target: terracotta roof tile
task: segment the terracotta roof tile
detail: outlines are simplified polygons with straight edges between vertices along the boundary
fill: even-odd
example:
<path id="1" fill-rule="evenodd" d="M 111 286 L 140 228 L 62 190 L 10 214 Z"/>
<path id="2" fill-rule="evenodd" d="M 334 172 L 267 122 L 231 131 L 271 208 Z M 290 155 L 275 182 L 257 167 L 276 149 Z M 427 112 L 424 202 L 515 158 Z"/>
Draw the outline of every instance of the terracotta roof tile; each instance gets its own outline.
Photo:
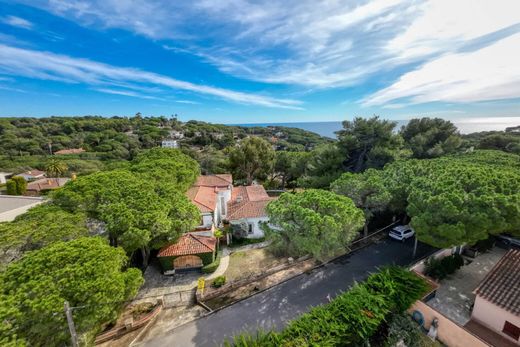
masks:
<path id="1" fill-rule="evenodd" d="M 198 177 L 194 185 L 194 186 L 217 187 L 226 187 L 230 185 L 232 185 L 232 175 L 230 174 L 218 174 L 216 175 L 202 175 Z"/>
<path id="2" fill-rule="evenodd" d="M 58 155 L 73 154 L 77 154 L 85 152 L 86 151 L 82 148 L 74 148 L 70 149 L 63 149 L 55 152 L 54 154 Z"/>
<path id="3" fill-rule="evenodd" d="M 474 292 L 478 295 L 500 307 L 514 314 L 520 314 L 520 250 L 509 250 L 500 260 L 487 275 Z"/>
<path id="4" fill-rule="evenodd" d="M 216 238 L 207 236 L 204 236 L 188 233 L 181 236 L 179 240 L 176 243 L 168 245 L 160 249 L 157 257 L 163 257 L 176 256 L 197 254 L 204 253 L 209 253 L 214 251 L 216 247 Z"/>
<path id="5" fill-rule="evenodd" d="M 276 199 L 268 196 L 263 186 L 259 185 L 255 185 L 251 186 L 239 186 L 233 188 L 231 201 L 228 204 L 228 212 L 225 219 L 232 220 L 236 220 L 246 218 L 255 218 L 264 217 L 267 215 L 265 209 L 267 204 L 271 201 Z"/>
<path id="6" fill-rule="evenodd" d="M 28 191 L 36 191 L 38 192 L 42 190 L 55 189 L 61 187 L 67 183 L 70 179 L 68 178 L 44 178 L 28 183 L 27 188 Z"/>
<path id="7" fill-rule="evenodd" d="M 214 187 L 210 187 L 198 186 L 194 186 L 189 189 L 186 194 L 189 199 L 199 208 L 199 211 L 203 213 L 208 212 L 213 212 L 215 208 L 217 199 L 217 194 Z"/>

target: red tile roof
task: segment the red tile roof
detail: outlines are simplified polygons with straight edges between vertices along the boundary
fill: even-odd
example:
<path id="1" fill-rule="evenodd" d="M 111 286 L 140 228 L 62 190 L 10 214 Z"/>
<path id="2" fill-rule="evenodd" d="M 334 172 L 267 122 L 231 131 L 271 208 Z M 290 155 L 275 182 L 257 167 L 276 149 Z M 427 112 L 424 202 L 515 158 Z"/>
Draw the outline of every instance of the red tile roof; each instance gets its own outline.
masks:
<path id="1" fill-rule="evenodd" d="M 498 306 L 516 315 L 520 314 L 520 250 L 509 250 L 500 260 L 487 275 L 477 288 L 474 293 L 480 296 Z"/>
<path id="2" fill-rule="evenodd" d="M 259 185 L 255 185 L 251 186 L 241 186 L 233 188 L 231 201 L 228 204 L 228 211 L 226 217 L 229 220 L 236 220 L 246 218 L 258 218 L 267 216 L 265 209 L 269 202 L 276 199 L 268 196 L 263 186 Z"/>
<path id="3" fill-rule="evenodd" d="M 230 174 L 217 174 L 215 175 L 202 175 L 198 177 L 196 182 L 195 182 L 194 186 L 217 187 L 227 187 L 232 184 L 232 175 Z"/>
<path id="4" fill-rule="evenodd" d="M 82 148 L 74 148 L 70 149 L 63 149 L 55 152 L 54 154 L 59 155 L 73 154 L 77 154 L 85 152 L 86 151 Z"/>
<path id="5" fill-rule="evenodd" d="M 189 233 L 181 236 L 179 240 L 176 243 L 168 245 L 160 249 L 157 257 L 163 257 L 176 256 L 197 254 L 214 252 L 216 247 L 216 243 L 217 241 L 215 237 L 203 236 Z"/>
<path id="6" fill-rule="evenodd" d="M 204 213 L 209 212 L 213 212 L 216 206 L 217 196 L 216 189 L 212 187 L 197 186 L 193 186 L 188 190 L 186 194 L 189 199 L 198 207 L 200 212 Z"/>
<path id="7" fill-rule="evenodd" d="M 27 187 L 27 191 L 34 191 L 38 192 L 43 190 L 56 189 L 61 187 L 67 183 L 70 179 L 68 178 L 44 178 L 28 183 Z"/>

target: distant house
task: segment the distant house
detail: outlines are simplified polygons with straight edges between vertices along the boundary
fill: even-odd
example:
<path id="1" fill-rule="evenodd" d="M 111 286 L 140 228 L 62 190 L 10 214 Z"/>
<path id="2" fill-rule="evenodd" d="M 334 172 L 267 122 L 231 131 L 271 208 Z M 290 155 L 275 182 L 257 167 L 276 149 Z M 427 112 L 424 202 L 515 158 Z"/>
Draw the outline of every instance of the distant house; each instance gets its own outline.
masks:
<path id="1" fill-rule="evenodd" d="M 31 181 L 39 179 L 44 178 L 46 173 L 44 171 L 33 169 L 30 170 L 16 175 L 17 176 L 23 177 L 26 181 Z"/>
<path id="2" fill-rule="evenodd" d="M 79 154 L 84 152 L 86 151 L 82 148 L 74 148 L 70 149 L 63 149 L 55 152 L 54 154 L 57 155 L 64 155 Z"/>
<path id="3" fill-rule="evenodd" d="M 0 184 L 6 184 L 8 178 L 9 180 L 10 176 L 11 178 L 13 174 L 11 173 L 4 172 L 0 172 Z"/>
<path id="4" fill-rule="evenodd" d="M 170 137 L 173 139 L 180 139 L 184 138 L 184 133 L 180 131 L 172 130 L 169 133 Z"/>
<path id="5" fill-rule="evenodd" d="M 217 238 L 207 236 L 203 236 L 191 233 L 188 233 L 181 236 L 179 240 L 176 243 L 168 245 L 159 250 L 158 257 L 165 274 L 175 273 L 176 272 L 190 270 L 199 269 L 205 265 L 209 264 L 215 260 Z"/>
<path id="6" fill-rule="evenodd" d="M 179 148 L 179 145 L 177 140 L 170 139 L 166 139 L 161 142 L 161 147 L 166 148 Z"/>
<path id="7" fill-rule="evenodd" d="M 466 326 L 470 331 L 475 329 L 475 333 L 480 334 L 483 329 L 480 326 L 491 330 L 510 340 L 512 342 L 520 346 L 520 250 L 509 250 L 493 268 L 487 275 L 474 292 L 476 296 L 472 313 L 471 320 Z"/>
<path id="8" fill-rule="evenodd" d="M 52 190 L 59 188 L 65 185 L 71 178 L 44 178 L 28 183 L 26 193 L 26 195 L 38 195 L 45 191 Z"/>

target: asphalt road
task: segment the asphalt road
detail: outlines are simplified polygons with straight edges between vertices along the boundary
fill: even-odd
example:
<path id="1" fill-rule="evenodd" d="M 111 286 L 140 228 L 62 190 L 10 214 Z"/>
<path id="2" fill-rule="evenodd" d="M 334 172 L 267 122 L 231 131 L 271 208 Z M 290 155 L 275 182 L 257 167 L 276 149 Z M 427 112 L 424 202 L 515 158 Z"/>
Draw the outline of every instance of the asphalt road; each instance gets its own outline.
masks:
<path id="1" fill-rule="evenodd" d="M 230 338 L 240 332 L 249 331 L 253 332 L 259 329 L 280 329 L 290 320 L 305 312 L 309 311 L 311 307 L 328 302 L 327 296 L 333 297 L 346 290 L 356 281 L 360 282 L 378 267 L 386 264 L 407 265 L 412 263 L 413 240 L 411 239 L 404 243 L 386 239 L 340 258 L 307 274 L 300 275 L 290 280 L 214 313 L 176 328 L 164 335 L 145 341 L 142 345 L 146 346 L 211 347 L 220 346 L 226 338 Z M 420 259 L 436 250 L 432 247 L 419 243 L 416 259 Z"/>

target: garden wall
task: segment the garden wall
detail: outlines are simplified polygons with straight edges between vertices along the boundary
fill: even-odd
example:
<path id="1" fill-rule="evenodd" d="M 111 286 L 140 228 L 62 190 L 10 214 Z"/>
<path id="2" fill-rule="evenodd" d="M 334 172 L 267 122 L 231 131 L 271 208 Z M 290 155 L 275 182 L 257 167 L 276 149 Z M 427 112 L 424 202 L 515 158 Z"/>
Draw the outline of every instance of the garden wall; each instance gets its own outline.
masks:
<path id="1" fill-rule="evenodd" d="M 417 310 L 421 313 L 424 318 L 424 328 L 429 329 L 433 319 L 438 319 L 438 340 L 449 347 L 487 347 L 491 346 L 482 340 L 440 313 L 421 301 L 416 301 L 409 310 L 410 313 Z"/>

